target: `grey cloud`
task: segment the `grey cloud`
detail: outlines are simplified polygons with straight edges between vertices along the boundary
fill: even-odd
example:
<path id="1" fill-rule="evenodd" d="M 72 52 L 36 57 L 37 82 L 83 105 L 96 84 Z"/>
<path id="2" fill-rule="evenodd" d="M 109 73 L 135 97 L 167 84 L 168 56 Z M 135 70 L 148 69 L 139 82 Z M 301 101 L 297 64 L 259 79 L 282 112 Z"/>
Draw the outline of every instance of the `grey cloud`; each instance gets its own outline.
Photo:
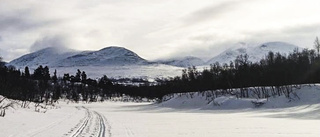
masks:
<path id="1" fill-rule="evenodd" d="M 249 41 L 251 40 L 258 41 L 263 41 L 274 40 L 272 41 L 279 40 L 290 41 L 294 43 L 295 42 L 297 42 L 297 44 L 302 43 L 297 41 L 304 41 L 309 39 L 312 41 L 318 34 L 320 37 L 320 32 L 319 34 L 320 28 L 320 24 L 310 24 L 308 25 L 303 25 L 289 26 L 282 29 L 267 29 L 262 31 L 254 32 L 243 32 L 243 34 L 251 38 L 245 41 Z"/>
<path id="2" fill-rule="evenodd" d="M 7 49 L 0 49 L 0 57 L 4 58 L 3 59 L 3 61 L 9 62 L 11 60 L 17 57 L 22 55 L 24 53 L 23 50 L 24 49 L 14 49 L 11 48 Z"/>
<path id="3" fill-rule="evenodd" d="M 231 12 L 232 11 L 240 5 L 238 4 L 240 4 L 245 2 L 249 0 L 243 1 L 244 0 L 240 0 L 236 1 L 226 1 L 219 4 L 216 4 L 208 6 L 194 12 L 183 18 L 183 20 L 186 24 L 190 24 L 192 25 L 194 23 L 205 21 L 213 19 L 220 17 L 223 13 Z"/>
<path id="4" fill-rule="evenodd" d="M 46 48 L 51 47 L 55 47 L 61 49 L 67 48 L 66 47 L 66 39 L 62 36 L 57 35 L 55 36 L 47 36 L 42 38 L 35 41 L 30 48 L 30 51 L 35 51 Z"/>
<path id="5" fill-rule="evenodd" d="M 320 29 L 320 24 L 312 24 L 308 25 L 296 26 L 286 28 L 282 31 L 284 31 L 284 33 L 288 33 L 290 34 L 294 33 L 296 34 L 315 33 L 319 33 Z"/>
<path id="6" fill-rule="evenodd" d="M 0 43 L 2 40 L 2 36 L 0 36 Z"/>
<path id="7" fill-rule="evenodd" d="M 4 52 L 1 48 L 0 50 L 0 57 L 2 57 L 4 53 Z"/>
<path id="8" fill-rule="evenodd" d="M 22 10 L 24 11 L 18 11 L 14 13 L 12 13 L 0 14 L 0 28 L 2 31 L 5 30 L 12 29 L 23 30 L 28 28 L 32 28 L 33 25 L 34 27 L 34 23 L 27 19 L 25 18 L 27 17 L 30 15 L 29 12 L 29 11 Z"/>
<path id="9" fill-rule="evenodd" d="M 55 23 L 57 21 L 51 20 L 44 20 L 40 18 L 34 17 L 34 11 L 30 9 L 26 9 L 28 10 L 22 10 L 16 11 L 12 13 L 6 13 L 0 14 L 0 30 L 3 31 L 13 31 L 11 30 L 17 31 L 21 31 L 32 30 L 45 26 L 49 24 Z"/>

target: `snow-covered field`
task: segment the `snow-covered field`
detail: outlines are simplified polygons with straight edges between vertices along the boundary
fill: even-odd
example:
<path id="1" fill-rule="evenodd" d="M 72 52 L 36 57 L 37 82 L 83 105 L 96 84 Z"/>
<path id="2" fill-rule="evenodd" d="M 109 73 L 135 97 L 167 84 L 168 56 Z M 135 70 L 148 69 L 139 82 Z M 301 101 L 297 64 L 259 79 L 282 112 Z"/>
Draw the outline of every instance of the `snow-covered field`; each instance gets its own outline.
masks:
<path id="1" fill-rule="evenodd" d="M 224 97 L 216 98 L 214 101 L 220 105 L 215 105 L 200 97 L 195 95 L 192 99 L 182 96 L 177 96 L 167 101 L 160 104 L 148 103 L 131 103 L 115 102 L 93 103 L 88 104 L 82 103 L 67 103 L 61 100 L 58 108 L 48 109 L 46 113 L 42 113 L 34 112 L 34 109 L 23 109 L 19 108 L 7 110 L 6 117 L 0 117 L 0 137 L 21 137 L 25 136 L 54 137 L 60 136 L 64 137 L 75 136 L 91 136 L 134 137 L 183 137 L 206 136 L 211 137 L 213 136 L 226 137 L 319 137 L 320 133 L 320 85 L 311 87 L 305 86 L 295 91 L 301 100 L 289 100 L 283 97 L 271 98 L 261 107 L 254 107 L 250 99 L 236 99 L 232 97 Z"/>

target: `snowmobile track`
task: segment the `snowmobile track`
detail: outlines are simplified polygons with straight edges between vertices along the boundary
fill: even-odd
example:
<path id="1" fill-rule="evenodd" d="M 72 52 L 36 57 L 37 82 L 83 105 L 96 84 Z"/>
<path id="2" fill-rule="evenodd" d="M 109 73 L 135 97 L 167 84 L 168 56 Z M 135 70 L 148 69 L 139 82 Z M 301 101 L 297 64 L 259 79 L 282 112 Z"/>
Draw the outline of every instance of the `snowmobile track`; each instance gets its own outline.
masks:
<path id="1" fill-rule="evenodd" d="M 70 131 L 68 136 L 71 137 L 82 137 L 86 136 L 95 137 L 104 137 L 108 136 L 111 137 L 111 131 L 110 133 L 111 127 L 106 121 L 106 118 L 98 112 L 89 110 L 88 108 L 82 107 L 81 109 L 83 110 L 84 108 L 86 115 L 85 113 L 85 117 L 81 119 L 77 125 L 73 128 Z"/>

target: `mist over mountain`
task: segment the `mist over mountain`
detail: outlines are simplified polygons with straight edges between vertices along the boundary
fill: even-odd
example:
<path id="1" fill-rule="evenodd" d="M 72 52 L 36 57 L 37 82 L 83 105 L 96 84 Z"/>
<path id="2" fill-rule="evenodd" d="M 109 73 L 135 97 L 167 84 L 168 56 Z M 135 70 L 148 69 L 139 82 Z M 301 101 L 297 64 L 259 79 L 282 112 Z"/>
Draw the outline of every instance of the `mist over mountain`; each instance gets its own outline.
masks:
<path id="1" fill-rule="evenodd" d="M 203 60 L 197 57 L 191 56 L 186 56 L 188 57 L 178 58 L 174 58 L 163 60 L 156 61 L 162 64 L 170 65 L 172 66 L 183 67 L 198 66 L 203 65 L 206 63 Z"/>

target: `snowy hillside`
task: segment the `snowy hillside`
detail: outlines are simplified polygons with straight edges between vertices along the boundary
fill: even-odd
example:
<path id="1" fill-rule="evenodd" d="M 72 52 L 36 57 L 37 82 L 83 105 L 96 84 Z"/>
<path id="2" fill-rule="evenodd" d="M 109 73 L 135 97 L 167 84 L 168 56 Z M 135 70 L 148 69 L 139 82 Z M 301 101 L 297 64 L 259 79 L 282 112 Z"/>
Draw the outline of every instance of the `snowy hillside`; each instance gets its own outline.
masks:
<path id="1" fill-rule="evenodd" d="M 119 65 L 143 64 L 145 64 L 148 62 L 133 52 L 127 49 L 120 47 L 109 47 L 102 49 L 98 51 L 70 52 L 63 52 L 58 49 L 50 47 L 51 48 L 46 48 L 23 56 L 10 62 L 10 65 L 13 65 L 17 67 L 22 67 L 29 66 L 29 67 L 42 65 L 46 65 L 51 67 L 55 67 L 78 66 L 90 66 L 88 65 L 96 66 Z"/>
<path id="2" fill-rule="evenodd" d="M 50 47 L 28 54 L 24 55 L 8 63 L 11 65 L 15 66 L 19 68 L 20 67 L 22 68 L 26 66 L 33 67 L 35 67 L 41 65 L 52 66 L 55 64 L 59 64 L 59 63 L 61 60 L 70 56 L 72 56 L 78 53 L 78 52 L 73 51 L 69 50 L 64 50 L 68 52 L 65 52 L 59 49 L 51 47 Z"/>
<path id="3" fill-rule="evenodd" d="M 151 63 L 144 59 L 140 57 L 135 53 L 131 51 L 121 47 L 109 47 L 102 49 L 98 51 L 85 51 L 81 52 L 68 50 L 62 51 L 58 49 L 52 47 L 44 49 L 23 56 L 10 62 L 8 65 L 16 66 L 17 69 L 24 70 L 24 66 L 28 66 L 32 73 L 39 65 L 49 66 L 51 75 L 56 68 L 58 76 L 63 76 L 64 73 L 75 74 L 79 68 L 81 71 L 85 71 L 89 78 L 99 78 L 104 75 L 114 78 L 122 78 L 126 77 L 129 78 L 146 77 L 151 79 L 165 77 L 172 77 L 180 75 L 182 68 L 169 65 Z"/>
<path id="4" fill-rule="evenodd" d="M 263 58 L 271 51 L 275 53 L 278 52 L 282 54 L 286 54 L 287 55 L 295 49 L 297 48 L 300 49 L 299 47 L 288 43 L 282 42 L 270 42 L 266 43 L 260 44 L 255 44 L 239 43 L 237 44 L 225 51 L 209 60 L 206 64 L 212 64 L 216 62 L 218 62 L 221 64 L 226 63 L 230 63 L 230 61 L 234 61 L 235 60 L 237 56 L 247 54 L 249 55 L 249 61 L 256 62 L 260 61 Z"/>
<path id="5" fill-rule="evenodd" d="M 127 49 L 120 47 L 108 47 L 97 51 L 89 52 L 85 52 L 72 56 L 68 57 L 64 59 L 58 64 L 56 65 L 63 66 L 87 66 L 91 65 L 96 66 L 117 65 L 129 65 L 136 64 L 134 65 L 142 64 L 146 64 L 149 62 L 148 61 L 142 58 L 135 53 Z"/>
<path id="6" fill-rule="evenodd" d="M 186 56 L 188 57 L 180 58 L 170 59 L 166 60 L 162 60 L 158 61 L 158 62 L 163 64 L 175 66 L 180 67 L 185 67 L 196 66 L 203 65 L 205 62 L 201 59 L 196 57 L 190 56 Z"/>

